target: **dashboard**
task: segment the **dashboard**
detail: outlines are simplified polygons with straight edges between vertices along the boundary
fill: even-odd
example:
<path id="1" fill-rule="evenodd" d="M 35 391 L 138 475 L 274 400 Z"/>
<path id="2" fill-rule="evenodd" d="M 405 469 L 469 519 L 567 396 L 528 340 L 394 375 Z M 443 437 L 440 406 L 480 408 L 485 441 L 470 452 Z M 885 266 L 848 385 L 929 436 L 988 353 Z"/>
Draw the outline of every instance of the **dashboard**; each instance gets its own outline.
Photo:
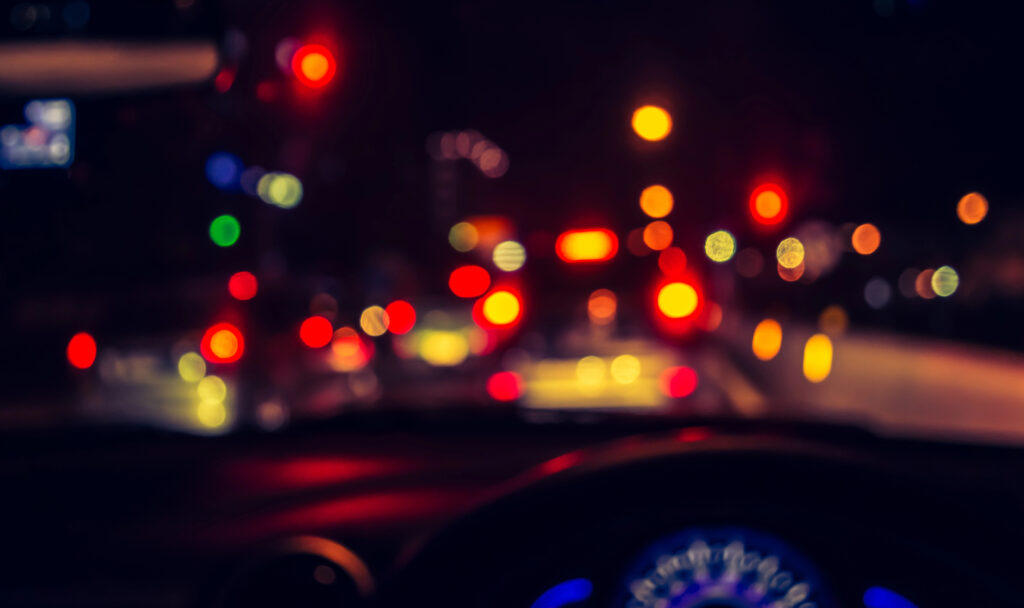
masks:
<path id="1" fill-rule="evenodd" d="M 273 435 L 247 435 L 211 439 L 111 434 L 82 439 L 36 438 L 29 450 L 24 438 L 5 441 L 0 476 L 8 496 L 2 525 L 7 557 L 0 575 L 0 605 L 11 606 L 439 606 L 534 608 L 907 608 L 931 606 L 1021 606 L 1024 598 L 1019 581 L 1022 497 L 1014 481 L 1024 466 L 1024 454 L 1014 448 L 883 438 L 850 428 L 780 422 L 716 421 L 670 428 L 645 422 L 536 424 L 509 420 L 358 422 Z"/>

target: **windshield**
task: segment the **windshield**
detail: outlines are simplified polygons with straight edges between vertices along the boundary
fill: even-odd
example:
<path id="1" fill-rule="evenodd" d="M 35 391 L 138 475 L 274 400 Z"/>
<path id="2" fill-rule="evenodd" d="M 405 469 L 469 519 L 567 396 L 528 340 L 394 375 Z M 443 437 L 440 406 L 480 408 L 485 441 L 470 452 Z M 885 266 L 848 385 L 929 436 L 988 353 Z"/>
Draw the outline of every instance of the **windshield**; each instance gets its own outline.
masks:
<path id="1" fill-rule="evenodd" d="M 1024 320 L 1024 223 L 1018 174 L 1023 122 L 1017 90 L 1018 20 L 989 7 L 914 1 L 760 3 L 607 2 L 574 6 L 446 3 L 176 2 L 149 5 L 68 3 L 60 10 L 22 3 L 5 6 L 0 87 L 0 172 L 4 391 L 1 418 L 6 429 L 68 424 L 150 426 L 216 435 L 375 411 L 503 408 L 539 416 L 602 411 L 675 416 L 780 416 L 850 422 L 898 432 L 1016 440 L 1024 437 Z"/>

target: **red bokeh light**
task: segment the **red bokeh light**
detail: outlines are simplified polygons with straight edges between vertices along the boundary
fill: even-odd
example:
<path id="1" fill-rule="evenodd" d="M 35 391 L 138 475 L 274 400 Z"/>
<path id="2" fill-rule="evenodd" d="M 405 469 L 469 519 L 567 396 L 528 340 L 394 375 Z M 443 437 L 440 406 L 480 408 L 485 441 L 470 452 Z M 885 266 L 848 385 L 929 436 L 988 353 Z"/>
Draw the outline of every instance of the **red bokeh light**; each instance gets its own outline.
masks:
<path id="1" fill-rule="evenodd" d="M 456 296 L 466 298 L 476 297 L 484 293 L 490 285 L 490 276 L 487 270 L 479 266 L 473 265 L 466 265 L 453 270 L 449 278 L 449 286 L 451 290 Z"/>
<path id="2" fill-rule="evenodd" d="M 214 80 L 214 85 L 217 91 L 221 93 L 227 92 L 233 84 L 235 80 L 235 72 L 233 68 L 224 67 L 219 71 Z"/>
<path id="3" fill-rule="evenodd" d="M 301 341 L 307 346 L 311 348 L 320 348 L 330 343 L 334 335 L 333 327 L 330 321 L 326 317 L 320 316 L 312 316 L 303 321 L 300 327 L 299 333 Z"/>
<path id="4" fill-rule="evenodd" d="M 486 388 L 488 393 L 494 400 L 504 402 L 517 400 L 522 394 L 522 381 L 520 376 L 516 372 L 503 371 L 491 375 L 487 382 Z"/>
<path id="5" fill-rule="evenodd" d="M 200 344 L 200 352 L 205 359 L 212 363 L 231 363 L 239 360 L 244 351 L 244 339 L 240 330 L 230 323 L 222 322 L 211 326 L 204 334 Z"/>
<path id="6" fill-rule="evenodd" d="M 659 379 L 659 386 L 662 392 L 667 396 L 673 398 L 680 398 L 685 397 L 691 394 L 696 390 L 698 383 L 698 377 L 696 373 L 692 368 L 685 366 L 676 366 L 667 368 L 663 371 Z"/>
<path id="7" fill-rule="evenodd" d="M 301 83 L 309 87 L 318 88 L 327 85 L 333 78 L 337 69 L 337 65 L 333 55 L 325 46 L 318 44 L 308 44 L 299 48 L 292 57 L 291 64 L 292 72 Z"/>
<path id="8" fill-rule="evenodd" d="M 408 332 L 414 327 L 416 320 L 416 313 L 414 307 L 409 303 L 403 300 L 396 300 L 388 305 L 385 309 L 388 320 L 388 329 L 391 333 L 400 335 Z"/>
<path id="9" fill-rule="evenodd" d="M 679 277 L 685 271 L 687 263 L 687 258 L 684 252 L 678 247 L 672 246 L 661 251 L 659 255 L 658 262 L 659 268 L 666 277 Z"/>
<path id="10" fill-rule="evenodd" d="M 92 366 L 96 358 L 97 350 L 97 346 L 93 337 L 89 333 L 81 332 L 74 335 L 69 342 L 66 351 L 68 360 L 71 365 L 79 369 L 86 369 Z"/>
<path id="11" fill-rule="evenodd" d="M 236 273 L 230 277 L 228 284 L 228 289 L 230 293 L 235 299 L 243 301 L 252 299 L 257 294 L 258 288 L 258 282 L 256 278 L 252 273 L 246 271 L 242 271 Z"/>
<path id="12" fill-rule="evenodd" d="M 785 218 L 788 212 L 788 196 L 782 187 L 775 183 L 764 183 L 755 188 L 751 194 L 749 203 L 751 214 L 754 220 L 762 225 L 769 226 L 781 223 Z"/>

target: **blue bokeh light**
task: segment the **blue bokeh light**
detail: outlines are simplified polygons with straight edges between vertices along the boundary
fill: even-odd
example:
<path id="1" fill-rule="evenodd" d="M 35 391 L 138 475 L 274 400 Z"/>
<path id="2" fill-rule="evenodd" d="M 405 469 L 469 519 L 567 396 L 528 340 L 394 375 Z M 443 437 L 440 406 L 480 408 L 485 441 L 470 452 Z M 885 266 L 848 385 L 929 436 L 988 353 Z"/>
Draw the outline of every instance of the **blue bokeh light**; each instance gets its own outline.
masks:
<path id="1" fill-rule="evenodd" d="M 223 190 L 232 190 L 237 189 L 239 183 L 239 179 L 243 169 L 243 165 L 240 159 L 236 156 L 232 154 L 224 152 L 217 152 L 208 157 L 205 168 L 206 175 L 211 184 Z"/>
<path id="2" fill-rule="evenodd" d="M 584 601 L 589 598 L 593 590 L 593 585 L 589 580 L 581 578 L 579 579 L 572 579 L 558 584 L 544 592 L 531 606 L 531 608 L 560 608 L 576 602 Z"/>
<path id="3" fill-rule="evenodd" d="M 898 593 L 888 589 L 880 587 L 870 587 L 865 592 L 863 596 L 863 603 L 868 608 L 918 608 L 915 604 Z"/>

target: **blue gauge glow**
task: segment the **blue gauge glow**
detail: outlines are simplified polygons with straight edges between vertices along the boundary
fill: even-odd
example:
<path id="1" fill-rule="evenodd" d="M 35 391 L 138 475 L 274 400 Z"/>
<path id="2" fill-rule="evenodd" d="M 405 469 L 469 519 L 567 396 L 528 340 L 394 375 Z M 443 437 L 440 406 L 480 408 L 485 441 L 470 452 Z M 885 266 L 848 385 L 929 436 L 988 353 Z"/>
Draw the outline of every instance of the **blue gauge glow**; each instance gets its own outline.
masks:
<path id="1" fill-rule="evenodd" d="M 588 599 L 593 591 L 593 585 L 589 580 L 581 578 L 564 581 L 554 586 L 546 591 L 532 604 L 530 608 L 559 608 Z"/>
<path id="2" fill-rule="evenodd" d="M 654 543 L 643 552 L 626 576 L 619 605 L 628 608 L 683 608 L 698 607 L 763 608 L 785 606 L 789 608 L 830 608 L 834 605 L 828 598 L 814 567 L 808 559 L 780 539 L 764 533 L 740 527 L 701 527 L 692 528 Z"/>
<path id="3" fill-rule="evenodd" d="M 894 591 L 880 587 L 871 587 L 865 591 L 863 598 L 863 602 L 866 608 L 918 608 L 914 603 Z"/>

